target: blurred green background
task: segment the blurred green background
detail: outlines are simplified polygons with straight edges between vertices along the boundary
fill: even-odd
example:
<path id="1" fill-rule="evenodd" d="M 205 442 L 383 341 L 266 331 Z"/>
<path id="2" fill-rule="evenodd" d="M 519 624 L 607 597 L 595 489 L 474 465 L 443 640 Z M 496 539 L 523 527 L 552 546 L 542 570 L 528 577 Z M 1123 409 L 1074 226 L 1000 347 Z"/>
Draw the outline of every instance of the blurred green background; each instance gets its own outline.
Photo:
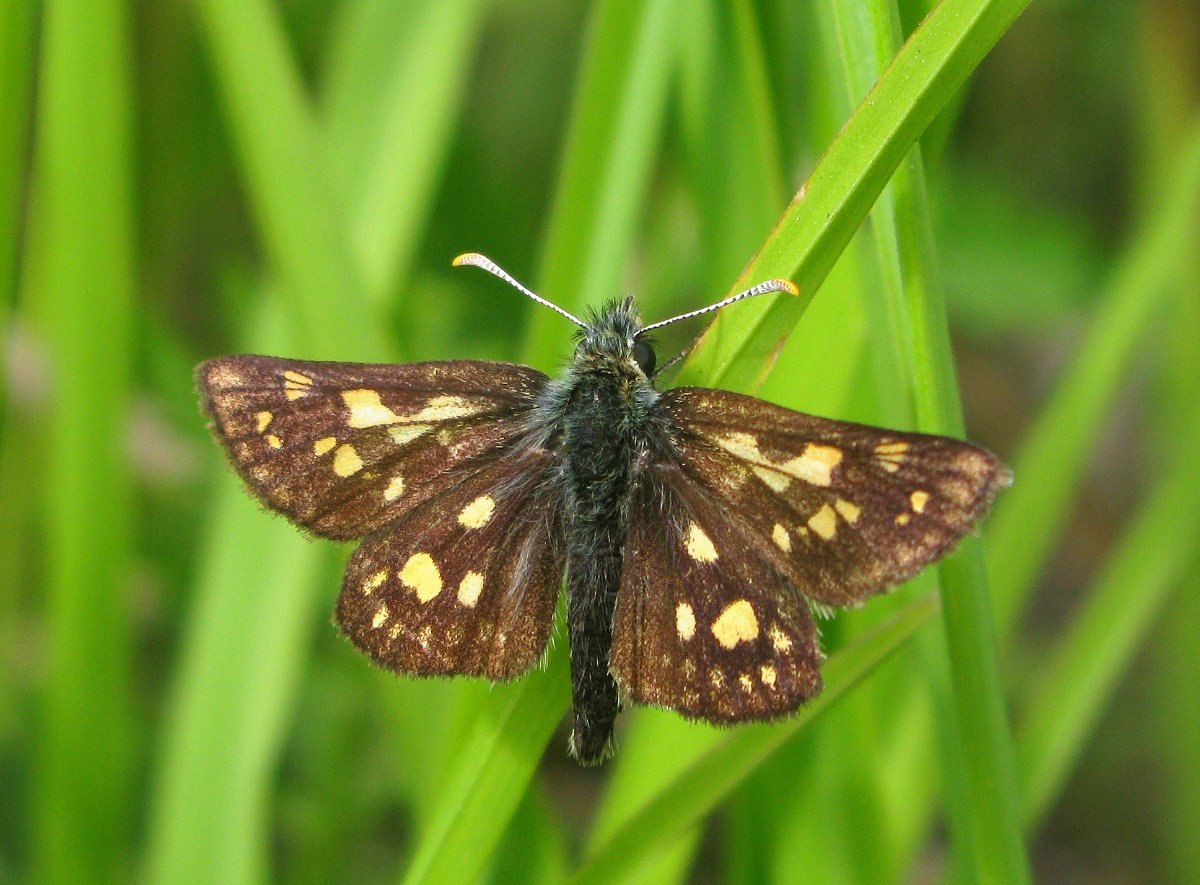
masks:
<path id="1" fill-rule="evenodd" d="M 607 0 L 583 5 L 540 0 L 208 0 L 144 3 L 7 0 L 0 4 L 0 579 L 0 877 L 3 881 L 777 881 L 1200 881 L 1200 594 L 1196 593 L 1200 523 L 1200 214 L 1200 11 L 1192 0 L 943 0 Z M 799 282 L 801 299 L 757 299 L 724 312 L 678 377 L 834 417 L 961 434 L 997 450 L 1017 471 L 978 541 L 886 598 L 823 623 L 827 691 L 792 722 L 719 731 L 646 709 L 623 715 L 618 759 L 598 770 L 579 770 L 565 755 L 567 685 L 561 633 L 546 669 L 510 685 L 396 679 L 374 670 L 329 624 L 347 549 L 305 539 L 246 497 L 207 434 L 193 391 L 192 366 L 215 354 L 248 351 L 331 359 L 497 358 L 555 369 L 569 351 L 569 325 L 477 272 L 451 270 L 451 257 L 478 249 L 569 311 L 632 290 L 650 321 L 710 303 L 741 284 L 781 275 Z M 660 359 L 700 329 L 665 329 Z"/>

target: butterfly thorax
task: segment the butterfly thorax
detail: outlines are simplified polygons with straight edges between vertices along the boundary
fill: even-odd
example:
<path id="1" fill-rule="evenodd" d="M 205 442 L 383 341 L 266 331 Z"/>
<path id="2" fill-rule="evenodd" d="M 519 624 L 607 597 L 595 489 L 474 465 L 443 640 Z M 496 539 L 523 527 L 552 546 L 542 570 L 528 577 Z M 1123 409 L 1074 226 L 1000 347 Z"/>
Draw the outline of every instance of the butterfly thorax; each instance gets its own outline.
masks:
<path id="1" fill-rule="evenodd" d="M 597 763 L 611 753 L 612 729 L 618 709 L 618 690 L 609 668 L 614 612 L 621 578 L 622 558 L 628 527 L 628 511 L 631 483 L 657 432 L 652 408 L 658 396 L 635 354 L 636 337 L 641 325 L 630 299 L 608 305 L 594 317 L 580 335 L 572 363 L 564 377 L 550 386 L 547 404 L 562 435 L 562 475 L 567 558 L 568 626 L 571 649 L 575 719 L 571 750 L 583 763 Z"/>

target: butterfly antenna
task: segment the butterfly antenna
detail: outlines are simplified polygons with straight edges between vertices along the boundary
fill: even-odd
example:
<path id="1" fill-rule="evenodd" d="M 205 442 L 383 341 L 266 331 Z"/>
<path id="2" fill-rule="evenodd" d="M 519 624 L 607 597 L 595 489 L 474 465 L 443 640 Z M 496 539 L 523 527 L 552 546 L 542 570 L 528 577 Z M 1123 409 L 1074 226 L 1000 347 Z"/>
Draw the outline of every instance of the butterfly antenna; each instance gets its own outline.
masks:
<path id="1" fill-rule="evenodd" d="M 583 328 L 587 329 L 587 324 L 562 308 L 538 295 L 522 284 L 489 258 L 479 253 L 469 252 L 460 255 L 453 259 L 452 266 L 460 266 L 469 265 L 478 267 L 503 280 L 519 291 L 538 303 L 551 309 Z"/>
<path id="2" fill-rule="evenodd" d="M 677 322 L 712 312 L 746 298 L 773 292 L 786 292 L 792 295 L 799 295 L 799 288 L 789 280 L 781 279 L 770 279 L 734 295 L 728 297 L 712 305 L 648 325 L 640 329 L 638 334 L 642 335 L 649 331 Z"/>

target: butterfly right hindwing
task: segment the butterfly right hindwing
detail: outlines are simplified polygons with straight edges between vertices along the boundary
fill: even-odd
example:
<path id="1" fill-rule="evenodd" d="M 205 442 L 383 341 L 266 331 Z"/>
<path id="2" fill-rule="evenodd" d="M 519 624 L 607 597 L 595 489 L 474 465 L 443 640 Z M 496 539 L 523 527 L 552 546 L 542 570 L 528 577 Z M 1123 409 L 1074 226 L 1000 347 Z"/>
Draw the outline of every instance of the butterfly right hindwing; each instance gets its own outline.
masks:
<path id="1" fill-rule="evenodd" d="M 544 449 L 518 446 L 474 473 L 459 473 L 444 491 L 368 537 L 350 559 L 337 607 L 337 619 L 343 631 L 378 663 L 391 671 L 425 676 L 463 674 L 502 680 L 514 678 L 537 664 L 548 644 L 563 568 L 560 513 L 546 480 L 552 455 Z"/>
<path id="2" fill-rule="evenodd" d="M 718 723 L 777 718 L 788 713 L 821 690 L 819 637 L 807 602 L 769 562 L 747 546 L 736 525 L 702 486 L 694 482 L 675 464 L 659 462 L 642 474 L 633 494 L 624 566 L 613 633 L 612 670 L 625 697 L 635 702 L 670 708 L 688 716 Z"/>

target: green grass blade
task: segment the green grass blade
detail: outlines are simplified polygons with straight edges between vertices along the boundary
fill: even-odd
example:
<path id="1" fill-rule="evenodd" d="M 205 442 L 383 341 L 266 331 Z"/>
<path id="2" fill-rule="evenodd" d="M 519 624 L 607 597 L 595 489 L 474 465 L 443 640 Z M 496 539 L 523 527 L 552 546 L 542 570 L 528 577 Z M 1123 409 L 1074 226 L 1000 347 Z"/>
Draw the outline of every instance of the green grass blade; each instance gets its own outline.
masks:
<path id="1" fill-rule="evenodd" d="M 1027 0 L 943 0 L 908 40 L 870 94 L 842 129 L 753 261 L 732 288 L 770 277 L 789 277 L 801 287 L 800 298 L 753 299 L 719 316 L 681 373 L 680 382 L 745 390 L 756 388 L 786 337 L 902 160 L 927 125 L 1025 7 Z"/>
<path id="2" fill-rule="evenodd" d="M 267 519 L 230 473 L 221 473 L 206 536 L 194 610 L 171 705 L 153 809 L 146 874 L 148 882 L 253 882 L 269 878 L 267 821 L 269 785 L 306 651 L 305 645 L 324 551 L 280 521 Z"/>
<path id="3" fill-rule="evenodd" d="M 137 745 L 129 701 L 129 600 L 132 547 L 132 503 L 125 445 L 131 376 L 135 243 L 132 187 L 133 125 L 128 65 L 131 49 L 127 8 L 120 0 L 82 4 L 61 0 L 44 4 L 35 151 L 35 211 L 31 222 L 23 290 L 51 363 L 54 388 L 48 434 L 41 449 L 45 462 L 42 540 L 46 551 L 45 678 L 31 802 L 35 879 L 43 881 L 118 881 L 128 875 L 133 756 Z"/>
<path id="4" fill-rule="evenodd" d="M 579 883 L 612 881 L 635 871 L 664 845 L 669 845 L 683 831 L 706 818 L 761 763 L 869 675 L 931 616 L 937 606 L 933 596 L 927 596 L 913 603 L 888 622 L 831 657 L 824 666 L 826 688 L 787 724 L 743 726 L 730 731 L 712 748 L 669 783 L 656 791 L 638 812 L 593 851 L 571 881 Z"/>
<path id="5" fill-rule="evenodd" d="M 450 136 L 461 112 L 465 84 L 486 5 L 482 0 L 454 0 L 446 3 L 422 4 L 400 14 L 393 4 L 358 3 L 354 22 L 346 27 L 355 34 L 334 58 L 328 97 L 328 142 L 334 176 L 347 185 L 349 236 L 370 304 L 376 314 L 381 313 L 421 242 L 421 232 L 446 157 Z M 406 25 L 399 35 L 393 21 L 399 19 Z"/>
<path id="6" fill-rule="evenodd" d="M 1193 251 L 1191 239 L 1200 200 L 1200 122 L 1195 120 L 1163 187 L 1160 199 L 1153 202 L 1154 210 L 1117 267 L 1088 333 L 1014 460 L 1016 486 L 1000 498 L 988 537 L 999 636 L 1004 641 L 1010 639 L 1027 597 L 1063 523 L 1105 415 L 1124 379 L 1126 370 L 1149 325 L 1172 292 L 1171 284 Z"/>
<path id="7" fill-rule="evenodd" d="M 469 883 L 478 881 L 533 776 L 543 751 L 569 700 L 569 676 L 562 646 L 550 655 L 549 665 L 513 683 L 495 686 L 481 706 L 449 777 L 439 788 L 439 801 L 428 828 L 421 836 L 415 857 L 403 880 L 408 883 Z"/>
<path id="8" fill-rule="evenodd" d="M 263 242 L 277 275 L 280 288 L 294 308 L 286 317 L 293 325 L 294 357 L 335 359 L 380 358 L 386 353 L 379 323 L 366 321 L 364 291 L 333 191 L 323 144 L 275 11 L 266 0 L 196 0 L 196 7 L 217 76 L 225 96 L 228 117 L 239 151 L 245 185 L 249 192 Z"/>
<path id="9" fill-rule="evenodd" d="M 537 279 L 543 294 L 573 313 L 615 296 L 626 265 L 651 166 L 658 152 L 666 106 L 668 79 L 676 61 L 678 17 L 683 7 L 679 0 L 603 0 L 594 7 L 580 78 L 575 94 L 572 121 Z M 534 364 L 550 365 L 563 348 L 562 320 L 546 310 L 533 313 L 524 355 Z"/>
<path id="10" fill-rule="evenodd" d="M 1118 542 L 1087 597 L 1085 605 L 1040 671 L 1044 674 L 1031 697 L 1020 734 L 1020 766 L 1023 810 L 1027 826 L 1035 829 L 1058 793 L 1111 695 L 1125 673 L 1172 590 L 1180 586 L 1194 560 L 1195 544 L 1200 535 L 1200 485 L 1195 468 L 1200 459 L 1200 413 L 1192 404 L 1192 414 L 1171 440 L 1172 464 Z"/>
<path id="11" fill-rule="evenodd" d="M 38 4 L 33 0 L 11 0 L 0 5 L 0 328 L 5 328 L 15 291 L 17 259 L 20 246 L 19 226 L 26 174 L 29 127 L 34 70 L 35 29 Z"/>

